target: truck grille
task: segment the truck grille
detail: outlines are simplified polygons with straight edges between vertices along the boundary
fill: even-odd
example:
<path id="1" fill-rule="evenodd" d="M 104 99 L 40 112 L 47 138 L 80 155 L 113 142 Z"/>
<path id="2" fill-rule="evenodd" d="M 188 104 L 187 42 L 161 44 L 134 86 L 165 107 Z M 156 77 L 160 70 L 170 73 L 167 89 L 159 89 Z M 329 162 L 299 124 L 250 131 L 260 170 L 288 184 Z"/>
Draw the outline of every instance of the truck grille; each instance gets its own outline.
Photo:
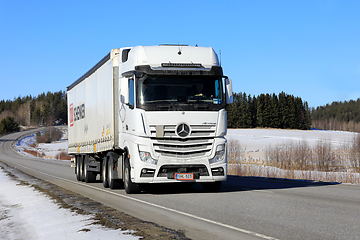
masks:
<path id="1" fill-rule="evenodd" d="M 209 155 L 211 151 L 214 140 L 215 135 L 216 125 L 190 125 L 190 133 L 185 137 L 181 137 L 176 132 L 178 126 L 174 125 L 167 125 L 163 126 L 163 132 L 162 137 L 156 136 L 156 126 L 151 124 L 150 129 L 151 133 L 151 137 L 153 144 L 155 152 L 161 155 L 166 157 L 183 158 L 188 158 L 201 157 Z"/>

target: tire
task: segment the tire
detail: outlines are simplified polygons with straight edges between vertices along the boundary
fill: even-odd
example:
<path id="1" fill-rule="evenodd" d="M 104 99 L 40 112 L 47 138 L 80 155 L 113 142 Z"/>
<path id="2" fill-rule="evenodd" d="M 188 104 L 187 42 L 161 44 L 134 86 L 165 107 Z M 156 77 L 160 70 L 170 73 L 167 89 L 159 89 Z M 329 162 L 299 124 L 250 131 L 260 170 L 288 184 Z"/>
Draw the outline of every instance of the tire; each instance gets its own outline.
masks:
<path id="1" fill-rule="evenodd" d="M 84 180 L 86 183 L 90 183 L 95 182 L 96 178 L 96 173 L 95 173 L 92 171 L 88 171 L 89 158 L 90 157 L 86 155 L 84 158 Z"/>
<path id="2" fill-rule="evenodd" d="M 75 164 L 74 170 L 74 174 L 77 175 L 77 168 L 78 170 L 77 165 L 77 156 L 75 156 L 74 166 Z"/>
<path id="3" fill-rule="evenodd" d="M 219 192 L 221 187 L 222 182 L 220 181 L 216 182 L 206 183 L 202 183 L 203 190 L 206 192 Z"/>
<path id="4" fill-rule="evenodd" d="M 121 188 L 121 184 L 120 180 L 116 179 L 114 179 L 112 167 L 113 163 L 113 159 L 111 155 L 108 157 L 107 168 L 108 184 L 110 189 L 117 189 Z"/>
<path id="5" fill-rule="evenodd" d="M 81 181 L 80 172 L 80 162 L 81 158 L 80 156 L 76 156 L 76 167 L 75 171 L 76 173 L 76 177 L 77 181 Z"/>
<path id="6" fill-rule="evenodd" d="M 80 180 L 78 181 L 85 181 L 84 176 L 84 157 L 79 157 L 79 178 Z"/>
<path id="7" fill-rule="evenodd" d="M 102 161 L 101 174 L 101 178 L 103 185 L 104 188 L 108 188 L 109 187 L 107 173 L 107 157 L 104 157 Z"/>
<path id="8" fill-rule="evenodd" d="M 141 190 L 139 186 L 131 181 L 131 168 L 129 163 L 129 159 L 127 158 L 125 159 L 124 174 L 124 184 L 125 192 L 128 194 L 139 193 Z"/>

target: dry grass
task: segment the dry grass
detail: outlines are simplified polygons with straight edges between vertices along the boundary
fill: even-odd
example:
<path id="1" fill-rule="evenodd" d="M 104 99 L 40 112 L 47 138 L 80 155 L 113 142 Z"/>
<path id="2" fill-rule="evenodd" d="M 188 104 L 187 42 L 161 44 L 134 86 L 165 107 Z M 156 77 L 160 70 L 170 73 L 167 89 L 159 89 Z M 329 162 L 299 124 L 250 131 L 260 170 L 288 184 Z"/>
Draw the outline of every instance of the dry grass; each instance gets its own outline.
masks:
<path id="1" fill-rule="evenodd" d="M 360 134 L 357 134 L 354 138 L 350 148 L 349 159 L 352 167 L 356 172 L 360 172 Z"/>
<path id="2" fill-rule="evenodd" d="M 71 156 L 70 156 L 65 152 L 60 152 L 60 153 L 56 155 L 55 159 L 64 160 L 71 160 Z"/>
<path id="3" fill-rule="evenodd" d="M 32 155 L 36 157 L 45 157 L 45 154 L 44 153 L 40 153 L 34 150 L 32 150 L 24 149 L 24 153 L 25 152 Z"/>
<path id="4" fill-rule="evenodd" d="M 62 152 L 58 153 L 55 157 L 55 159 L 62 160 L 71 160 L 71 157 L 65 152 Z M 36 157 L 40 157 L 45 158 L 46 156 L 46 154 L 44 153 L 40 153 L 34 150 L 30 150 L 26 149 L 23 151 L 25 152 L 32 155 Z"/>
<path id="5" fill-rule="evenodd" d="M 254 176 L 274 178 L 279 178 L 298 179 L 319 181 L 332 182 L 355 183 L 360 183 L 360 133 L 352 141 L 344 145 L 339 149 L 333 147 L 330 141 L 326 139 L 322 139 L 317 142 L 315 146 L 311 147 L 307 141 L 303 140 L 296 142 L 289 142 L 270 146 L 266 149 L 265 160 L 258 159 L 254 159 L 250 157 L 244 157 L 242 147 L 238 141 L 230 140 L 228 144 L 228 174 L 232 175 L 247 176 Z"/>
<path id="6" fill-rule="evenodd" d="M 228 162 L 234 164 L 240 163 L 241 158 L 243 154 L 242 155 L 242 151 L 240 143 L 238 140 L 230 140 L 228 143 L 227 147 L 228 155 L 227 153 Z"/>
<path id="7" fill-rule="evenodd" d="M 37 144 L 35 143 L 33 143 L 29 145 L 30 147 L 35 148 L 37 147 Z"/>

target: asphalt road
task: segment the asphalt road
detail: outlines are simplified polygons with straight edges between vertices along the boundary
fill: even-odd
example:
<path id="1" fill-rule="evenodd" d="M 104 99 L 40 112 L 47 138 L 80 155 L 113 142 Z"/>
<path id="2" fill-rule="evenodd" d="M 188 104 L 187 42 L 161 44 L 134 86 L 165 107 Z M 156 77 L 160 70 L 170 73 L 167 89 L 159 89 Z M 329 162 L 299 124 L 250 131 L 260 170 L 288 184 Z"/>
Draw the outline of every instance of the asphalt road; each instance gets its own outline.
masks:
<path id="1" fill-rule="evenodd" d="M 127 195 L 123 189 L 117 190 L 103 189 L 101 182 L 89 184 L 76 181 L 74 170 L 68 161 L 47 160 L 36 158 L 26 158 L 19 155 L 12 149 L 12 142 L 24 132 L 0 137 L 0 161 L 17 168 L 29 174 L 81 194 L 94 200 L 144 220 L 177 230 L 184 230 L 187 237 L 194 239 L 360 239 L 360 185 L 330 184 L 315 182 L 308 182 L 229 176 L 227 181 L 223 184 L 220 193 L 203 193 L 200 185 L 195 185 L 188 189 L 178 190 L 174 185 L 166 187 L 162 186 L 140 194 L 132 195 Z"/>

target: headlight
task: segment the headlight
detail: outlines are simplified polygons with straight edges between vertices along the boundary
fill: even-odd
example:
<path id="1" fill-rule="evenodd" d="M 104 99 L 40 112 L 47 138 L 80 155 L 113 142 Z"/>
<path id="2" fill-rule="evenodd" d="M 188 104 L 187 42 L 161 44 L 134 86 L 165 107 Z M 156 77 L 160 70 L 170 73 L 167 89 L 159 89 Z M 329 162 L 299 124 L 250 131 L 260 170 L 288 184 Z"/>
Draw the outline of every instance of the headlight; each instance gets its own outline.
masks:
<path id="1" fill-rule="evenodd" d="M 153 159 L 150 154 L 151 153 L 147 152 L 139 151 L 140 160 L 144 162 L 156 165 L 157 164 L 157 160 Z"/>
<path id="2" fill-rule="evenodd" d="M 218 145 L 216 151 L 214 158 L 210 159 L 209 158 L 209 162 L 210 164 L 222 161 L 225 159 L 226 150 L 225 148 L 225 144 L 221 144 L 223 145 Z"/>

